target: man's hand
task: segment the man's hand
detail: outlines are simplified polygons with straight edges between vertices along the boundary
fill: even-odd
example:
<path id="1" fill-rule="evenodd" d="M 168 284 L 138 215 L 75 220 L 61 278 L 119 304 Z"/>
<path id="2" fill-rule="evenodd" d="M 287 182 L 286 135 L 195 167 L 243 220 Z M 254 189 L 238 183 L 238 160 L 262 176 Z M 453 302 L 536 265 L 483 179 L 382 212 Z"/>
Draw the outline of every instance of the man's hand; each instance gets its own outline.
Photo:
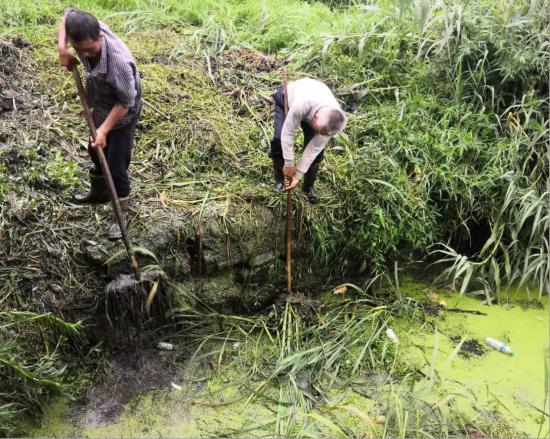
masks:
<path id="1" fill-rule="evenodd" d="M 64 66 L 70 71 L 74 65 L 78 63 L 78 62 L 75 56 L 67 49 L 60 49 L 58 50 L 60 63 Z"/>
<path id="2" fill-rule="evenodd" d="M 285 178 L 285 181 L 291 181 L 291 180 L 295 173 L 296 172 L 295 167 L 290 167 L 284 166 L 283 169 L 283 174 Z"/>
<path id="3" fill-rule="evenodd" d="M 100 128 L 96 130 L 96 135 L 95 142 L 92 138 L 91 142 L 91 146 L 94 148 L 105 148 L 105 147 L 107 143 L 107 137 L 105 133 Z"/>
<path id="4" fill-rule="evenodd" d="M 301 180 L 294 175 L 291 180 L 287 179 L 284 180 L 285 190 L 289 191 L 290 190 L 297 186 L 300 181 Z"/>

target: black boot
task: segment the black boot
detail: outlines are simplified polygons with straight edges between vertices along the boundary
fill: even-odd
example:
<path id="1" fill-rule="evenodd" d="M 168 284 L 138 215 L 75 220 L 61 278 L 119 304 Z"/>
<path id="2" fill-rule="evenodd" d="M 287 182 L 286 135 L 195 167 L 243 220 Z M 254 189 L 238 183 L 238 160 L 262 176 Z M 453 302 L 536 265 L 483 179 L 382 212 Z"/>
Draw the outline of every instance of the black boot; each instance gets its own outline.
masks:
<path id="1" fill-rule="evenodd" d="M 275 182 L 274 184 L 274 188 L 276 192 L 283 193 L 285 192 L 284 185 L 284 177 L 283 172 L 284 160 L 279 158 L 273 158 L 273 166 Z"/>
<path id="2" fill-rule="evenodd" d="M 304 176 L 303 185 L 303 190 L 307 198 L 310 203 L 315 205 L 321 203 L 314 188 L 314 184 L 317 178 L 318 170 L 319 172 L 320 162 L 314 162 Z"/>
<path id="3" fill-rule="evenodd" d="M 75 195 L 72 200 L 76 204 L 100 204 L 105 203 L 109 201 L 109 194 L 107 185 L 104 176 L 100 174 L 95 174 L 90 171 L 90 189 L 88 193 Z"/>
<path id="4" fill-rule="evenodd" d="M 109 228 L 108 235 L 108 240 L 117 240 L 122 237 L 122 233 L 119 225 L 117 221 L 116 216 L 113 211 L 112 222 Z M 121 209 L 122 218 L 122 222 L 126 225 L 127 221 L 127 216 L 129 201 L 128 196 L 123 198 L 118 198 Z"/>

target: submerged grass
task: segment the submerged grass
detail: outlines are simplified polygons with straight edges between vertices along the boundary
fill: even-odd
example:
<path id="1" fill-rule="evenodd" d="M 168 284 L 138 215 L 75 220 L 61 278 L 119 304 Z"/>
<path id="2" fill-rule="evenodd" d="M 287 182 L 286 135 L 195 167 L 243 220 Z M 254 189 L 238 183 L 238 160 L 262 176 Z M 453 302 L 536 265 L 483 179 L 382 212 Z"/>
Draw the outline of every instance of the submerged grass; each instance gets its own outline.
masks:
<path id="1" fill-rule="evenodd" d="M 259 401 L 273 411 L 274 416 L 271 428 L 277 435 L 292 436 L 307 428 L 312 408 L 326 402 L 330 397 L 331 389 L 341 385 L 351 376 L 355 376 L 392 364 L 394 351 L 382 333 L 392 320 L 391 308 L 385 305 L 373 306 L 373 299 L 365 296 L 328 304 L 321 310 L 318 304 L 303 296 L 289 298 L 274 306 L 268 314 L 260 317 L 241 317 L 224 315 L 207 310 L 200 311 L 197 307 L 176 310 L 175 317 L 182 327 L 180 333 L 185 340 L 198 343 L 197 355 L 202 355 L 221 365 L 222 358 L 225 364 L 230 357 L 231 366 L 244 372 L 231 385 L 239 389 L 240 397 L 246 403 Z M 214 341 L 220 348 L 213 351 L 209 349 Z M 212 332 L 213 327 L 218 327 L 219 331 Z M 244 433 L 236 430 L 233 434 Z"/>
<path id="2" fill-rule="evenodd" d="M 347 437 L 453 437 L 462 436 L 517 437 L 523 434 L 535 435 L 538 428 L 543 436 L 548 428 L 548 415 L 536 408 L 543 405 L 541 386 L 544 379 L 542 364 L 546 344 L 540 331 L 536 338 L 517 329 L 527 317 L 519 306 L 522 296 L 507 289 L 509 299 L 508 308 L 481 306 L 477 301 L 406 280 L 401 288 L 390 287 L 380 296 L 369 295 L 362 289 L 347 283 L 347 293 L 342 286 L 323 296 L 323 306 L 315 308 L 310 299 L 296 297 L 281 301 L 266 315 L 244 317 L 217 313 L 205 308 L 182 308 L 174 314 L 180 329 L 174 339 L 198 347 L 195 355 L 211 365 L 214 377 L 209 379 L 209 394 L 213 398 L 212 407 L 234 407 L 235 418 L 258 406 L 269 409 L 272 417 L 243 420 L 241 428 L 235 428 L 232 414 L 228 418 L 229 430 L 220 426 L 206 431 L 210 434 L 227 436 L 270 435 L 316 437 L 322 436 Z M 518 349 L 518 359 L 485 349 L 470 355 L 465 347 L 489 335 L 506 340 Z M 547 322 L 544 310 L 531 310 L 530 317 L 542 328 Z M 400 344 L 394 345 L 385 334 L 385 329 L 391 326 L 398 334 Z M 533 379 L 525 383 L 522 370 L 529 371 Z M 505 325 L 506 319 L 514 319 L 514 325 Z M 468 310 L 480 310 L 481 314 L 469 314 Z M 437 304 L 444 298 L 448 305 Z"/>

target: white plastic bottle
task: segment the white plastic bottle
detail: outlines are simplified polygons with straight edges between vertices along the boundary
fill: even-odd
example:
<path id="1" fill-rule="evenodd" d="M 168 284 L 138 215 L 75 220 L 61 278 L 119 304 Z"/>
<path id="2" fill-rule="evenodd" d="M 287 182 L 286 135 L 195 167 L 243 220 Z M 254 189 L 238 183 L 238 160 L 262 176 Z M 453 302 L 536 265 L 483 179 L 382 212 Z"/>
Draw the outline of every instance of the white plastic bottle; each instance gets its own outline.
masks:
<path id="1" fill-rule="evenodd" d="M 174 348 L 173 344 L 167 342 L 159 341 L 156 347 L 157 349 L 162 350 L 173 350 Z"/>
<path id="2" fill-rule="evenodd" d="M 510 347 L 506 344 L 498 340 L 494 339 L 490 337 L 487 337 L 485 341 L 487 345 L 503 353 L 510 355 L 514 355 L 514 353 Z"/>
<path id="3" fill-rule="evenodd" d="M 387 338 L 388 337 L 394 344 L 398 344 L 399 342 L 399 341 L 395 333 L 392 328 L 388 328 L 386 331 Z"/>

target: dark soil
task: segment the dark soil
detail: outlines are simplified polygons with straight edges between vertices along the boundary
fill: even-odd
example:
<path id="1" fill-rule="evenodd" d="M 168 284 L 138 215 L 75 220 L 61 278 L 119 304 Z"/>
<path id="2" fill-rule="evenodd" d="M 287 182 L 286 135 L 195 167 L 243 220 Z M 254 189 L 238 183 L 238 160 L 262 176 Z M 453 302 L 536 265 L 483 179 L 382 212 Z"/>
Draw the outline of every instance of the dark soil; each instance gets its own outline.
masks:
<path id="1" fill-rule="evenodd" d="M 472 358 L 479 357 L 485 354 L 487 351 L 484 345 L 480 343 L 477 339 L 466 339 L 462 345 L 458 353 L 461 357 L 466 358 Z M 453 336 L 449 338 L 455 343 L 459 343 L 462 338 L 459 336 Z"/>
<path id="2" fill-rule="evenodd" d="M 283 64 L 272 55 L 266 56 L 246 48 L 235 48 L 225 52 L 213 60 L 212 67 L 212 79 L 227 92 L 237 104 L 236 109 L 239 115 L 248 114 L 249 108 L 253 108 L 255 112 L 264 113 L 263 117 L 268 118 L 269 114 L 264 112 L 271 110 L 270 105 L 266 105 L 266 99 L 270 100 L 277 87 L 281 85 Z M 259 89 L 250 78 L 260 76 L 264 79 L 264 88 Z"/>
<path id="3" fill-rule="evenodd" d="M 256 74 L 276 70 L 281 67 L 281 63 L 276 60 L 274 55 L 263 55 L 258 52 L 244 48 L 237 48 L 226 51 L 215 60 L 215 66 L 217 70 L 231 70 L 239 74 L 239 76 L 246 77 Z"/>
<path id="4" fill-rule="evenodd" d="M 473 439 L 477 439 L 488 438 L 487 434 L 475 426 L 469 425 L 467 426 L 466 427 L 466 431 L 469 437 Z"/>
<path id="5" fill-rule="evenodd" d="M 541 309 L 545 308 L 542 302 L 536 299 L 524 299 L 526 300 L 521 300 L 517 302 L 520 307 L 525 310 L 530 309 Z"/>
<path id="6" fill-rule="evenodd" d="M 10 39 L 4 40 L 0 40 L 0 114 L 7 112 L 13 112 L 35 106 L 40 102 L 33 96 L 29 89 L 28 76 L 28 69 L 23 61 L 28 55 L 28 49 L 30 45 L 26 40 L 19 36 L 15 36 Z"/>
<path id="7" fill-rule="evenodd" d="M 275 302 L 271 307 L 271 312 L 267 315 L 266 320 L 269 321 L 279 318 L 284 315 L 284 311 L 287 303 L 291 305 L 297 312 L 304 322 L 308 322 L 312 324 L 318 320 L 318 316 L 322 306 L 319 300 L 313 298 L 300 293 L 294 292 L 291 294 L 286 293 L 286 291 L 281 289 L 280 294 Z"/>
<path id="8" fill-rule="evenodd" d="M 106 375 L 101 383 L 95 386 L 82 398 L 76 403 L 73 409 L 84 414 L 84 428 L 94 428 L 112 424 L 119 418 L 125 407 L 135 396 L 155 389 L 166 390 L 170 387 L 170 383 L 177 380 L 176 353 L 160 351 L 150 348 L 139 352 L 125 348 L 114 352 Z"/>
<path id="9" fill-rule="evenodd" d="M 443 306 L 437 303 L 431 302 L 422 302 L 421 304 L 422 308 L 426 314 L 426 315 L 431 316 L 438 316 L 444 308 Z"/>

